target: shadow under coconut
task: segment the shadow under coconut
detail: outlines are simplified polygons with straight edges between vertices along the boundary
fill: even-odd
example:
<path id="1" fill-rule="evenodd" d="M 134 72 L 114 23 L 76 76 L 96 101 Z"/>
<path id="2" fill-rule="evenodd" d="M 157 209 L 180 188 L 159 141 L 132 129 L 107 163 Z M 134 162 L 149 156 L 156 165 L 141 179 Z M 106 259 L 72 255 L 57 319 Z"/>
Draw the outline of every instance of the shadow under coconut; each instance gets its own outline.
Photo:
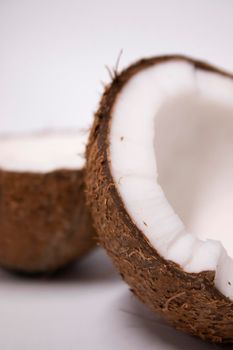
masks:
<path id="1" fill-rule="evenodd" d="M 35 283 L 47 282 L 52 283 L 79 283 L 77 282 L 91 283 L 116 281 L 120 279 L 113 266 L 111 261 L 106 254 L 101 248 L 97 248 L 78 260 L 54 272 L 50 273 L 41 273 L 31 274 L 14 271 L 3 269 L 0 270 L 0 278 L 1 282 L 12 280 L 25 281 Z"/>
<path id="2" fill-rule="evenodd" d="M 84 257 L 78 261 L 65 268 L 60 270 L 49 277 L 53 280 L 65 282 L 70 282 L 79 281 L 92 283 L 104 281 L 108 282 L 120 279 L 110 259 L 102 248 L 97 248 Z"/>
<path id="3" fill-rule="evenodd" d="M 144 344 L 144 350 L 156 349 L 171 350 L 171 349 L 178 350 L 210 350 L 233 349 L 233 344 L 215 344 L 203 341 L 198 338 L 189 335 L 177 330 L 160 317 L 161 316 L 156 315 L 137 299 L 133 294 L 128 291 L 123 293 L 117 300 L 117 309 L 121 312 L 122 316 L 120 320 L 122 323 L 122 317 L 126 327 L 138 335 L 136 336 L 145 339 Z"/>

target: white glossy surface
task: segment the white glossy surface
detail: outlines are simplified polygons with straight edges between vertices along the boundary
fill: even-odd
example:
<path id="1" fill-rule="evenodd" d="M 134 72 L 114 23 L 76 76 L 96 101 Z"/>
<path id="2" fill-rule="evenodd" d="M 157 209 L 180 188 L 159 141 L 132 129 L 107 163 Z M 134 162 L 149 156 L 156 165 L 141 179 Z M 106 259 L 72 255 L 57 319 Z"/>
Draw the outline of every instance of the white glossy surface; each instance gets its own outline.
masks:
<path id="1" fill-rule="evenodd" d="M 73 350 L 81 349 L 86 350 L 116 350 L 120 349 L 127 350 L 131 349 L 138 350 L 179 350 L 209 350 L 219 348 L 210 344 L 204 343 L 200 340 L 181 333 L 175 330 L 158 317 L 154 315 L 130 293 L 127 286 L 119 278 L 104 252 L 99 250 L 91 254 L 74 267 L 54 277 L 31 279 L 10 275 L 4 271 L 0 271 L 0 303 L 1 307 L 0 330 L 0 339 L 1 349 L 8 350 L 48 350 L 55 349 L 62 350 L 66 349 Z"/>

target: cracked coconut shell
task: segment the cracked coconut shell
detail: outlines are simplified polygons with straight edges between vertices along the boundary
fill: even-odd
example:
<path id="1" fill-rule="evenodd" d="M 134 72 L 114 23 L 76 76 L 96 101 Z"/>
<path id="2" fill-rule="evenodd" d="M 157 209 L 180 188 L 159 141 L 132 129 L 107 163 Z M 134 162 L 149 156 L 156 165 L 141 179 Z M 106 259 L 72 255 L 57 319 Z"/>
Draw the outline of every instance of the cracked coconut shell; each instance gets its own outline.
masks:
<path id="1" fill-rule="evenodd" d="M 106 87 L 94 120 L 86 153 L 87 161 L 87 168 L 86 181 L 88 202 L 100 242 L 107 251 L 124 280 L 128 283 L 133 293 L 152 310 L 161 315 L 178 329 L 206 340 L 217 342 L 233 342 L 233 304 L 231 300 L 218 291 L 214 283 L 215 271 L 209 270 L 196 273 L 188 273 L 178 264 L 163 257 L 146 236 L 143 230 L 137 226 L 128 211 L 113 176 L 111 153 L 110 148 L 111 142 L 110 135 L 113 119 L 113 110 L 125 85 L 137 74 L 150 67 L 172 60 L 177 60 L 191 64 L 194 68 L 206 72 L 216 73 L 222 76 L 232 79 L 231 75 L 204 62 L 181 56 L 163 56 L 138 61 L 120 73 L 116 73 L 114 78 L 110 85 Z"/>
<path id="2" fill-rule="evenodd" d="M 84 168 L 76 169 L 57 169 L 49 171 L 27 171 L 7 169 L 2 166 L 0 170 L 0 266 L 12 270 L 25 273 L 36 273 L 51 272 L 67 265 L 86 253 L 95 246 L 94 233 L 91 219 L 85 204 Z M 39 134 L 36 138 L 45 137 Z"/>

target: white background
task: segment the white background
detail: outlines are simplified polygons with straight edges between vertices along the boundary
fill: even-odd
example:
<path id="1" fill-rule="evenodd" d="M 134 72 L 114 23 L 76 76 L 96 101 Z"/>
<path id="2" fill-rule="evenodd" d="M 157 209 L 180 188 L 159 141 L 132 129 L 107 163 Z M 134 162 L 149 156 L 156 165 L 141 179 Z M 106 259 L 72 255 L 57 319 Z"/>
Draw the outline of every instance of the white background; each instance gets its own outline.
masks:
<path id="1" fill-rule="evenodd" d="M 105 66 L 114 67 L 119 53 L 123 48 L 123 54 L 120 61 L 120 68 L 141 57 L 168 53 L 182 53 L 206 60 L 233 71 L 233 0 L 227 0 L 117 0 L 86 1 L 72 0 L 0 0 L 0 131 L 5 132 L 29 130 L 45 128 L 69 128 L 78 127 L 87 128 L 90 124 L 102 90 L 102 82 L 109 82 L 109 77 Z M 34 279 L 21 278 L 0 270 L 0 350 L 48 350 L 99 349 L 146 350 L 150 349 L 175 350 L 198 349 L 203 350 L 218 349 L 218 346 L 204 343 L 174 330 L 165 324 L 132 297 L 126 285 L 119 279 L 106 255 L 100 249 L 88 256 L 80 263 L 58 275 Z"/>

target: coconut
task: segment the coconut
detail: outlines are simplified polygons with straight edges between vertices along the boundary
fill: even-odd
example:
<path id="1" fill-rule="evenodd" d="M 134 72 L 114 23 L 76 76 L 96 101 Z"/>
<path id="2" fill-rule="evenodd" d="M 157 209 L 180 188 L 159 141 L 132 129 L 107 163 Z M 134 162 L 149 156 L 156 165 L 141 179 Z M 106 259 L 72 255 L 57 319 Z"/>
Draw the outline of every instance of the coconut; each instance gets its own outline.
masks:
<path id="1" fill-rule="evenodd" d="M 88 202 L 100 240 L 134 294 L 153 310 L 162 315 L 178 329 L 214 342 L 233 342 L 233 244 L 231 231 L 233 227 L 233 157 L 233 79 L 232 75 L 207 63 L 181 56 L 162 56 L 138 61 L 120 74 L 116 74 L 112 82 L 105 90 L 92 129 L 87 150 L 87 172 L 86 181 Z"/>
<path id="2" fill-rule="evenodd" d="M 84 181 L 84 160 L 83 156 L 87 135 L 80 132 L 39 132 L 30 134 L 0 136 L 0 266 L 13 270 L 28 273 L 49 272 L 62 267 L 89 251 L 94 245 L 94 234 L 91 219 L 85 204 Z"/>

